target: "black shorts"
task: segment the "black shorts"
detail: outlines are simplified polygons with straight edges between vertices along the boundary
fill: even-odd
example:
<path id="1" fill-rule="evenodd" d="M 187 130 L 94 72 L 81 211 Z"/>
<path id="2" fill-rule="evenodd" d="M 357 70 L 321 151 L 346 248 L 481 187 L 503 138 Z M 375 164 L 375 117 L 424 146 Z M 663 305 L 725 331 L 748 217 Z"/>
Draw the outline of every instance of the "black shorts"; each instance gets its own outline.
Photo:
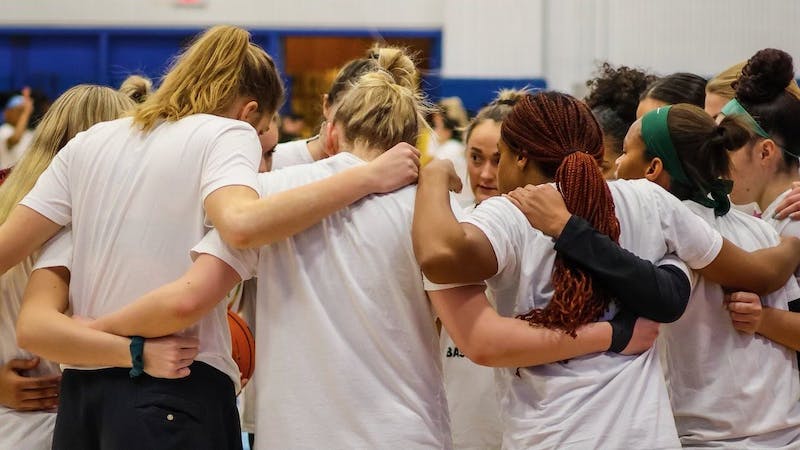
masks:
<path id="1" fill-rule="evenodd" d="M 145 374 L 132 380 L 127 369 L 114 368 L 95 370 L 65 370 L 62 377 L 60 399 L 53 440 L 53 450 L 108 450 L 175 449 L 242 450 L 242 444 L 239 417 L 237 410 L 233 383 L 227 375 L 202 362 L 193 362 L 190 376 L 178 380 L 156 379 Z"/>

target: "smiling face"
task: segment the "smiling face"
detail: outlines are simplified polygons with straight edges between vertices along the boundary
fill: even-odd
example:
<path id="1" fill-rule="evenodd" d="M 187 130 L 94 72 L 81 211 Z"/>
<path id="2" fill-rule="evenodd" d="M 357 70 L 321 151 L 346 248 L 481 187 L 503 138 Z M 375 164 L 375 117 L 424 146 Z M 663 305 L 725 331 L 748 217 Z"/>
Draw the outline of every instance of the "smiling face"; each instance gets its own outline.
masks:
<path id="1" fill-rule="evenodd" d="M 497 182 L 500 154 L 499 145 L 501 124 L 491 119 L 482 122 L 474 127 L 467 142 L 468 173 L 472 191 L 475 197 L 476 203 L 499 194 Z"/>

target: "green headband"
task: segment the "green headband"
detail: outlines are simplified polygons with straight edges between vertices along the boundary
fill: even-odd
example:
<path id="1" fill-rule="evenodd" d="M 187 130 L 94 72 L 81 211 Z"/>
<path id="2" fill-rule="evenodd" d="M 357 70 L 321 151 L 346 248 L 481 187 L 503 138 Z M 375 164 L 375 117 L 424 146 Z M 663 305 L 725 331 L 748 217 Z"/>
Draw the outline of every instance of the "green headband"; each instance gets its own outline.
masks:
<path id="1" fill-rule="evenodd" d="M 718 179 L 709 182 L 707 191 L 690 180 L 686 174 L 680 161 L 670 135 L 668 123 L 668 117 L 672 106 L 668 105 L 649 112 L 642 117 L 641 134 L 646 147 L 646 153 L 651 156 L 660 158 L 667 172 L 671 178 L 671 183 L 686 186 L 690 192 L 689 199 L 704 206 L 714 209 L 716 216 L 722 216 L 730 210 L 730 202 L 728 198 L 732 185 L 730 181 Z"/>
<path id="2" fill-rule="evenodd" d="M 662 161 L 666 170 L 670 175 L 672 179 L 687 185 L 691 183 L 686 175 L 678 157 L 670 136 L 668 124 L 668 116 L 672 106 L 668 105 L 649 112 L 642 117 L 641 134 L 646 146 L 647 153 L 653 157 L 659 157 Z"/>
<path id="3" fill-rule="evenodd" d="M 771 137 L 758 123 L 755 119 L 741 104 L 736 98 L 731 100 L 722 108 L 721 113 L 725 116 L 741 116 L 758 136 L 767 139 L 771 139 Z"/>

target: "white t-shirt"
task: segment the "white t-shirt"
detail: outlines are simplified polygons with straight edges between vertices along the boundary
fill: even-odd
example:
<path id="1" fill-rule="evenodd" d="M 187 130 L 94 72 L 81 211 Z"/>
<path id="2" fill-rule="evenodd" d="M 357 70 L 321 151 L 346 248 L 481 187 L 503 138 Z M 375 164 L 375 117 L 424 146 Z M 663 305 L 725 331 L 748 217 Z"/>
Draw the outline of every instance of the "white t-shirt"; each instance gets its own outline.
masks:
<path id="1" fill-rule="evenodd" d="M 473 363 L 455 344 L 446 329 L 442 327 L 440 333 L 440 353 L 442 358 L 444 382 L 450 417 L 454 448 L 461 450 L 491 450 L 500 448 L 502 441 L 502 430 L 495 378 L 494 369 Z M 476 206 L 472 205 L 463 210 L 464 216 L 470 214 Z M 491 292 L 487 290 L 487 298 L 494 305 Z"/>
<path id="2" fill-rule="evenodd" d="M 793 220 L 788 217 L 780 220 L 774 218 L 778 206 L 786 197 L 791 192 L 791 188 L 777 197 L 766 209 L 760 217 L 776 230 L 779 235 L 784 236 L 791 236 L 800 237 L 800 221 Z M 796 278 L 800 281 L 800 269 L 795 274 Z"/>
<path id="3" fill-rule="evenodd" d="M 564 362 L 520 369 L 517 377 L 515 368 L 497 369 L 498 390 L 504 431 L 503 449 L 551 448 L 656 449 L 680 448 L 657 351 L 652 349 L 638 356 L 601 353 L 577 358 Z M 523 214 L 507 198 L 495 197 L 484 201 L 464 221 L 478 227 L 490 240 L 498 262 L 498 273 L 487 281 L 501 315 L 513 317 L 546 306 L 552 296 L 551 274 L 556 255 L 551 238 L 532 228 Z M 716 257 L 723 243 L 720 235 L 696 217 L 672 195 L 648 180 L 609 182 L 621 228 L 620 245 L 652 263 L 674 252 L 694 268 L 704 267 Z M 604 319 L 614 315 L 617 309 L 613 306 Z"/>
<path id="4" fill-rule="evenodd" d="M 762 336 L 739 333 L 733 327 L 728 310 L 724 307 L 722 287 L 696 275 L 695 287 L 684 315 L 677 322 L 661 327 L 659 342 L 676 423 L 683 445 L 687 447 L 715 447 L 731 449 L 778 448 L 800 448 L 800 383 L 795 352 Z M 743 249 L 751 251 L 776 245 L 780 242 L 778 234 L 764 221 L 734 210 L 721 217 L 714 217 L 713 210 L 692 202 L 686 202 L 687 206 L 716 229 L 726 238 Z M 800 298 L 800 289 L 793 277 L 783 288 L 761 299 L 766 306 L 787 310 L 788 301 Z"/>
<path id="5" fill-rule="evenodd" d="M 254 251 L 238 251 L 227 247 L 213 230 L 192 252 L 214 254 L 232 267 L 245 279 L 258 275 L 257 297 L 257 416 L 256 449 L 312 448 L 317 449 L 423 449 L 452 447 L 434 319 L 414 254 L 410 234 L 416 188 L 412 185 L 390 194 L 370 196 L 328 217 L 319 224 L 291 238 Z M 263 196 L 320 180 L 364 162 L 348 152 L 308 165 L 292 167 L 259 176 Z"/>
<path id="6" fill-rule="evenodd" d="M 242 185 L 258 190 L 256 175 L 262 151 L 255 130 L 245 122 L 199 113 L 174 122 L 164 122 L 145 134 L 132 127 L 132 119 L 128 118 L 98 124 L 73 138 L 56 156 L 30 193 L 21 203 L 37 211 L 56 223 L 73 225 L 73 266 L 70 287 L 71 305 L 75 314 L 86 317 L 97 317 L 116 311 L 149 291 L 179 278 L 192 264 L 187 252 L 207 233 L 203 202 L 210 193 L 223 186 Z M 205 362 L 230 376 L 238 390 L 239 371 L 232 359 L 225 303 L 221 303 L 185 334 L 199 336 L 200 352 L 196 360 Z"/>
<path id="7" fill-rule="evenodd" d="M 0 366 L 14 359 L 31 359 L 34 355 L 18 347 L 15 334 L 16 324 L 26 286 L 33 270 L 33 258 L 30 257 L 0 276 Z M 50 450 L 52 443 L 52 438 L 56 417 L 55 411 L 20 412 L 0 405 L 0 450 L 24 449 L 37 450 Z M 49 376 L 61 374 L 58 364 L 40 358 L 39 366 L 23 374 L 30 376 Z M 67 231 L 63 230 L 48 242 L 47 246 L 64 239 Z M 67 262 L 61 265 L 69 266 Z"/>
<path id="8" fill-rule="evenodd" d="M 33 137 L 33 132 L 29 130 L 24 131 L 19 141 L 9 150 L 7 143 L 8 138 L 14 135 L 15 127 L 7 123 L 5 123 L 0 126 L 0 170 L 14 166 L 20 160 L 31 144 Z"/>
<path id="9" fill-rule="evenodd" d="M 429 151 L 433 157 L 440 159 L 447 159 L 453 162 L 456 173 L 461 180 L 463 188 L 460 193 L 454 194 L 457 201 L 463 209 L 475 203 L 475 199 L 470 186 L 467 169 L 466 151 L 464 145 L 455 139 L 451 139 L 441 144 L 436 145 L 435 139 L 431 141 L 433 144 Z"/>
<path id="10" fill-rule="evenodd" d="M 272 170 L 278 170 L 286 167 L 314 162 L 313 157 L 308 149 L 307 143 L 308 139 L 302 139 L 278 144 L 272 157 Z"/>

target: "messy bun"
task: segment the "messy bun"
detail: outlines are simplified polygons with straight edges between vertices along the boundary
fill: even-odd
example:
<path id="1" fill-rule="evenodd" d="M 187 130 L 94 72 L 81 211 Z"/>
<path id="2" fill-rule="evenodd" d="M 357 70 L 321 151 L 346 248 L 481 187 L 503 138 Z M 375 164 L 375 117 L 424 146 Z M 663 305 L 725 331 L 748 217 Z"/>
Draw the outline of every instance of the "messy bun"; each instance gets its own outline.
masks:
<path id="1" fill-rule="evenodd" d="M 141 103 L 146 100 L 152 89 L 152 81 L 145 77 L 138 75 L 131 75 L 123 81 L 119 89 L 119 92 L 125 95 L 137 103 Z"/>
<path id="2" fill-rule="evenodd" d="M 392 75 L 395 84 L 405 87 L 411 90 L 416 90 L 416 77 L 417 73 L 415 64 L 409 55 L 403 49 L 392 47 L 385 47 L 377 50 L 377 62 L 379 67 Z"/>
<path id="3" fill-rule="evenodd" d="M 333 107 L 356 82 L 365 74 L 382 69 L 390 74 L 393 78 L 395 83 L 415 90 L 417 73 L 415 65 L 412 59 L 403 49 L 396 47 L 382 47 L 377 44 L 368 49 L 365 56 L 348 62 L 339 72 L 334 80 L 328 93 L 326 101 L 328 107 Z"/>
<path id="4" fill-rule="evenodd" d="M 759 51 L 749 59 L 743 68 L 741 76 L 734 84 L 737 98 L 746 103 L 765 103 L 771 101 L 784 92 L 794 78 L 794 70 L 791 55 L 781 50 L 769 48 Z"/>
<path id="5" fill-rule="evenodd" d="M 469 141 L 471 134 L 476 126 L 487 120 L 492 120 L 500 124 L 512 110 L 515 105 L 524 98 L 531 94 L 531 90 L 526 87 L 519 89 L 503 89 L 499 91 L 497 97 L 490 103 L 479 111 L 474 118 L 470 121 L 465 129 L 464 134 L 465 143 Z"/>
<path id="6" fill-rule="evenodd" d="M 640 97 L 650 84 L 656 81 L 656 77 L 643 71 L 625 66 L 615 67 L 606 62 L 599 68 L 597 77 L 585 82 L 590 91 L 584 101 L 594 110 L 602 108 L 613 111 L 623 123 L 632 124 L 636 119 L 636 112 Z"/>

